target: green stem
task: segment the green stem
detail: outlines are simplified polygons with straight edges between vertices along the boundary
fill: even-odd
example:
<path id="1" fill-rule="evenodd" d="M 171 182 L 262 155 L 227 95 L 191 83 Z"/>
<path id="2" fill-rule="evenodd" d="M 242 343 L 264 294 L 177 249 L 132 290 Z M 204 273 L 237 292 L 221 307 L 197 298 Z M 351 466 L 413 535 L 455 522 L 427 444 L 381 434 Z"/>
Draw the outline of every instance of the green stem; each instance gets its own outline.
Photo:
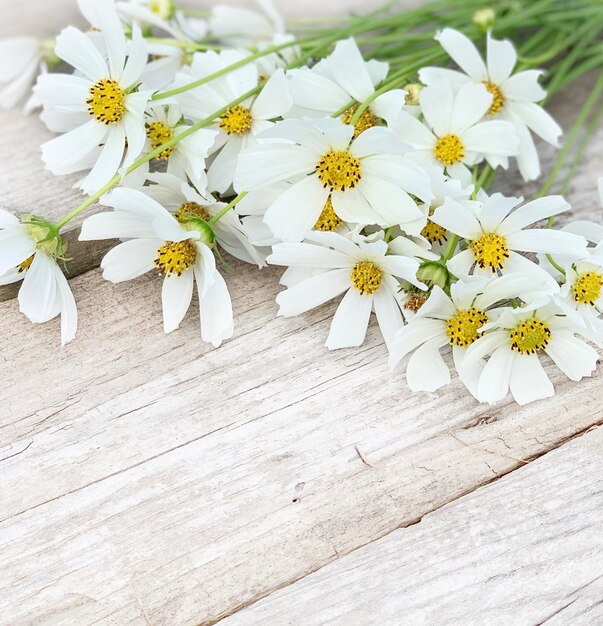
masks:
<path id="1" fill-rule="evenodd" d="M 236 197 L 225 207 L 222 210 L 209 220 L 209 224 L 213 225 L 218 221 L 248 195 L 248 192 L 242 192 Z"/>

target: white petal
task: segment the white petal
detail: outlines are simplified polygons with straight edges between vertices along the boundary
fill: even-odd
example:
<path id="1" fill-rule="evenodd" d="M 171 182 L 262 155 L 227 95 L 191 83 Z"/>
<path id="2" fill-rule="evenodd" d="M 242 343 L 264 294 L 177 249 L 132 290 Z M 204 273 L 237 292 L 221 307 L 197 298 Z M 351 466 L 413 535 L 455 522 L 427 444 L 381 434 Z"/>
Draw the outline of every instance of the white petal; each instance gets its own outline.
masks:
<path id="1" fill-rule="evenodd" d="M 456 308 L 450 298 L 437 284 L 433 288 L 429 297 L 418 312 L 417 315 L 418 318 L 429 318 L 438 319 L 446 321 L 453 317 L 456 312 Z"/>
<path id="2" fill-rule="evenodd" d="M 83 12 L 92 19 L 91 23 L 101 31 L 103 35 L 103 40 L 106 46 L 112 78 L 119 80 L 124 69 L 126 50 L 126 42 L 122 27 L 115 8 L 115 4 L 108 4 L 103 0 L 79 0 Z"/>
<path id="3" fill-rule="evenodd" d="M 19 225 L 19 219 L 15 215 L 4 209 L 0 209 L 0 229 L 9 228 L 14 227 Z"/>
<path id="4" fill-rule="evenodd" d="M 407 382 L 410 389 L 415 392 L 423 391 L 426 392 L 433 392 L 450 383 L 451 379 L 449 369 L 440 352 L 442 346 L 443 340 L 438 338 L 425 343 L 416 350 L 411 356 L 408 363 L 406 371 Z"/>
<path id="5" fill-rule="evenodd" d="M 136 278 L 152 270 L 155 266 L 154 261 L 157 257 L 158 251 L 164 242 L 157 239 L 134 239 L 120 244 L 107 253 L 103 259 L 101 266 L 104 278 L 114 283 L 119 283 Z"/>
<path id="6" fill-rule="evenodd" d="M 511 105 L 514 113 L 519 116 L 528 127 L 536 134 L 549 143 L 556 146 L 563 131 L 554 119 L 541 107 L 536 104 L 528 102 L 515 102 Z"/>
<path id="7" fill-rule="evenodd" d="M 300 241 L 304 236 L 316 223 L 329 197 L 329 190 L 323 188 L 316 176 L 310 176 L 295 184 L 278 198 L 270 207 L 265 214 L 264 221 L 279 240 L 286 241 Z"/>
<path id="8" fill-rule="evenodd" d="M 107 65 L 98 49 L 86 35 L 77 29 L 70 26 L 63 30 L 57 39 L 55 51 L 58 56 L 85 76 L 94 82 L 108 78 L 109 73 Z"/>
<path id="9" fill-rule="evenodd" d="M 68 282 L 58 264 L 53 262 L 53 266 L 57 288 L 57 292 L 56 296 L 59 303 L 61 318 L 61 340 L 63 345 L 73 340 L 76 335 L 78 323 L 78 314 L 75 300 Z"/>
<path id="10" fill-rule="evenodd" d="M 506 237 L 509 247 L 513 250 L 520 252 L 530 252 L 575 257 L 587 257 L 587 243 L 585 239 L 571 233 L 549 229 L 530 229 L 512 233 Z"/>
<path id="11" fill-rule="evenodd" d="M 498 232 L 505 234 L 500 228 L 501 223 L 511 212 L 516 206 L 522 202 L 523 198 L 509 197 L 505 196 L 499 193 L 495 193 L 485 200 L 479 213 L 479 220 L 483 228 L 487 232 Z"/>
<path id="12" fill-rule="evenodd" d="M 390 290 L 389 285 L 383 285 L 374 295 L 374 307 L 378 323 L 382 334 L 386 344 L 389 347 L 397 333 L 403 325 L 403 320 L 399 305 L 396 300 L 395 293 Z M 395 284 L 391 286 L 395 289 Z"/>
<path id="13" fill-rule="evenodd" d="M 433 129 L 436 136 L 440 137 L 449 133 L 451 124 L 452 114 L 454 103 L 454 95 L 450 84 L 446 82 L 440 81 L 426 87 L 420 92 L 420 101 L 421 109 L 428 124 Z"/>
<path id="14" fill-rule="evenodd" d="M 483 118 L 491 106 L 493 97 L 482 84 L 469 83 L 461 88 L 456 96 L 452 113 L 450 130 L 454 133 L 460 135 Z"/>
<path id="15" fill-rule="evenodd" d="M 340 110 L 351 100 L 350 96 L 334 82 L 330 79 L 307 68 L 290 70 L 287 75 L 291 93 L 297 106 L 323 114 L 328 115 Z M 327 150 L 329 146 L 324 146 Z"/>
<path id="16" fill-rule="evenodd" d="M 485 121 L 477 124 L 468 130 L 463 134 L 462 139 L 467 150 L 485 155 L 502 156 L 514 156 L 518 154 L 519 148 L 519 142 L 515 128 L 512 124 L 506 121 Z"/>
<path id="17" fill-rule="evenodd" d="M 582 378 L 591 376 L 595 370 L 599 358 L 596 350 L 567 331 L 555 330 L 549 344 L 545 350 L 561 371 L 570 379 L 579 382 Z"/>
<path id="18" fill-rule="evenodd" d="M 495 85 L 499 85 L 509 78 L 517 62 L 517 54 L 513 45 L 509 40 L 495 40 L 488 31 L 487 40 L 487 62 L 489 78 Z"/>
<path id="19" fill-rule="evenodd" d="M 170 333 L 178 328 L 190 306 L 193 291 L 194 277 L 194 272 L 188 269 L 180 276 L 173 275 L 165 277 L 162 288 L 162 302 L 164 326 L 164 333 Z"/>
<path id="20" fill-rule="evenodd" d="M 480 223 L 473 212 L 464 204 L 462 204 L 448 197 L 443 205 L 437 209 L 430 219 L 450 231 L 466 239 L 471 240 L 478 238 L 482 234 L 482 229 Z"/>
<path id="21" fill-rule="evenodd" d="M 338 251 L 324 247 L 306 243 L 282 243 L 274 245 L 272 254 L 267 259 L 268 264 L 287 266 L 320 268 L 325 269 L 337 269 L 346 267 L 350 267 L 353 262 L 350 257 Z"/>
<path id="22" fill-rule="evenodd" d="M 470 39 L 458 31 L 450 28 L 446 28 L 435 36 L 442 46 L 451 57 L 474 81 L 479 82 L 483 81 L 487 79 L 487 69 L 479 52 Z"/>
<path id="23" fill-rule="evenodd" d="M 299 315 L 331 300 L 350 288 L 350 269 L 338 269 L 316 275 L 278 294 L 276 301 L 279 306 L 279 315 L 289 317 Z"/>
<path id="24" fill-rule="evenodd" d="M 35 252 L 36 248 L 32 239 L 23 231 L 10 229 L 5 231 L 0 231 L 0 275 L 6 274 L 6 272 L 15 268 L 30 257 Z"/>
<path id="25" fill-rule="evenodd" d="M 414 285 L 421 289 L 427 289 L 427 287 L 418 280 L 416 276 L 420 263 L 418 260 L 407 257 L 395 255 L 388 255 L 379 261 L 380 266 L 387 272 L 398 278 L 404 279 Z"/>
<path id="26" fill-rule="evenodd" d="M 476 262 L 475 257 L 471 249 L 467 249 L 458 253 L 447 262 L 447 268 L 452 274 L 458 277 L 462 277 L 468 275 L 472 267 Z"/>
<path id="27" fill-rule="evenodd" d="M 436 339 L 436 338 L 447 341 L 446 330 L 446 322 L 442 320 L 431 319 L 416 317 L 408 324 L 399 330 L 390 346 L 390 353 L 389 362 L 390 368 L 394 367 L 408 354 L 424 343 Z"/>
<path id="28" fill-rule="evenodd" d="M 135 84 L 139 81 L 147 63 L 148 57 L 147 46 L 139 27 L 135 24 L 133 28 L 132 38 L 129 49 L 129 56 L 126 64 L 120 79 L 121 87 L 128 88 Z"/>
<path id="29" fill-rule="evenodd" d="M 277 70 L 267 82 L 257 98 L 251 110 L 254 119 L 270 120 L 284 116 L 293 105 L 293 99 L 289 92 L 287 82 L 283 70 Z"/>
<path id="30" fill-rule="evenodd" d="M 494 404 L 504 399 L 508 395 L 512 370 L 513 370 L 516 358 L 521 358 L 514 353 L 507 344 L 495 350 L 486 364 L 482 373 L 478 385 L 477 394 L 479 401 Z M 462 368 L 466 368 L 465 363 Z"/>
<path id="31" fill-rule="evenodd" d="M 429 129 L 420 121 L 405 111 L 401 111 L 395 121 L 392 128 L 399 138 L 416 149 L 432 150 L 435 147 L 436 139 Z"/>
<path id="32" fill-rule="evenodd" d="M 345 295 L 336 312 L 331 324 L 329 335 L 325 344 L 329 350 L 360 346 L 365 339 L 372 307 L 373 300 L 372 296 L 362 295 L 352 287 Z"/>
<path id="33" fill-rule="evenodd" d="M 125 136 L 123 127 L 120 125 L 115 125 L 109 132 L 106 142 L 96 163 L 91 171 L 80 184 L 85 193 L 91 195 L 104 186 L 114 177 L 118 170 L 123 158 L 125 146 Z"/>
<path id="34" fill-rule="evenodd" d="M 482 360 L 486 356 L 492 353 L 499 348 L 508 346 L 509 335 L 507 331 L 502 330 L 487 333 L 471 345 L 466 352 L 463 362 L 459 369 L 459 375 L 463 378 L 466 373 L 471 373 L 474 369 Z"/>
<path id="35" fill-rule="evenodd" d="M 216 271 L 213 284 L 209 290 L 202 296 L 202 290 L 198 288 L 200 303 L 200 312 L 201 334 L 203 340 L 210 343 L 215 347 L 219 347 L 224 340 L 231 338 L 234 333 L 234 323 L 231 298 L 226 284 L 222 276 Z"/>
<path id="36" fill-rule="evenodd" d="M 333 53 L 328 57 L 326 61 L 331 72 L 337 83 L 347 91 L 356 101 L 361 102 L 367 99 L 374 91 L 374 87 L 366 66 L 365 62 L 353 38 L 349 38 L 338 42 Z"/>
<path id="37" fill-rule="evenodd" d="M 101 213 L 91 216 L 84 221 L 79 238 L 80 241 L 109 239 L 120 238 L 124 239 L 137 238 L 152 238 L 156 236 L 155 230 L 153 229 L 151 220 L 136 214 L 123 211 Z"/>
<path id="38" fill-rule="evenodd" d="M 569 203 L 561 196 L 546 196 L 530 202 L 512 212 L 502 222 L 498 230 L 499 234 L 508 235 L 524 228 L 529 225 L 559 214 L 570 209 Z"/>
<path id="39" fill-rule="evenodd" d="M 241 137 L 236 136 L 230 137 L 213 161 L 208 170 L 208 183 L 210 191 L 216 191 L 223 194 L 231 187 L 239 156 L 243 147 L 243 141 Z"/>
<path id="40" fill-rule="evenodd" d="M 33 323 L 43 323 L 53 318 L 53 313 L 57 287 L 53 265 L 55 261 L 43 252 L 35 253 L 34 259 L 24 278 L 18 297 L 21 312 L 29 318 Z"/>
<path id="41" fill-rule="evenodd" d="M 546 97 L 546 92 L 540 85 L 538 81 L 543 72 L 542 70 L 526 70 L 518 73 L 512 76 L 505 81 L 503 87 L 503 94 L 506 99 L 517 101 L 538 102 L 542 100 Z"/>
<path id="42" fill-rule="evenodd" d="M 518 356 L 515 361 L 510 380 L 510 387 L 511 393 L 518 404 L 522 406 L 531 402 L 554 396 L 554 387 L 546 374 L 537 354 Z"/>

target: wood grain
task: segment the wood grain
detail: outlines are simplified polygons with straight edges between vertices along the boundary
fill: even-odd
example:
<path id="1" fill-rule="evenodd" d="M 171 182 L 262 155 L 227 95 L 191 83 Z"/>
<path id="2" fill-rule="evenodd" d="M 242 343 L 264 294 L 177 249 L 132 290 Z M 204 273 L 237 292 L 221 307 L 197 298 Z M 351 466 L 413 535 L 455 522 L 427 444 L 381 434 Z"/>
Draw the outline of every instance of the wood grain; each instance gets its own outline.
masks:
<path id="1" fill-rule="evenodd" d="M 603 501 L 603 429 L 597 429 L 500 480 L 424 517 L 419 524 L 400 530 L 345 557 L 221 622 L 221 626 L 250 626 L 267 624 L 317 626 L 328 625 L 364 626 L 388 624 L 450 624 L 502 626 L 509 624 L 598 624 L 603 620 L 603 552 L 599 524 Z"/>
<path id="2" fill-rule="evenodd" d="M 225 274 L 233 297 L 237 326 L 235 338 L 216 351 L 201 344 L 195 305 L 178 333 L 161 334 L 160 281 L 152 275 L 119 287 L 105 283 L 95 269 L 70 281 L 79 304 L 81 324 L 78 339 L 62 350 L 58 346 L 58 320 L 39 328 L 21 317 L 15 300 L 0 303 L 0 615 L 17 624 L 193 624 L 213 622 L 361 547 L 508 473 L 602 421 L 601 375 L 576 386 L 548 368 L 558 386 L 557 398 L 521 409 L 507 403 L 494 408 L 476 406 L 457 382 L 439 394 L 410 394 L 399 374 L 388 374 L 385 348 L 373 326 L 362 349 L 328 353 L 323 347 L 334 308 L 332 304 L 294 320 L 275 319 L 279 269 L 259 271 L 234 262 Z M 15 211 L 43 206 L 56 216 L 79 199 L 66 178 L 53 178 L 39 169 L 37 146 L 45 135 L 37 121 L 13 113 L 0 115 L 4 144 L 15 144 L 12 158 L 0 162 L 4 205 Z M 587 153 L 586 164 L 574 178 L 569 195 L 579 217 L 600 216 L 594 180 L 603 170 L 603 134 L 600 130 Z M 568 97 L 560 96 L 551 107 L 567 129 L 589 85 L 588 79 Z M 23 27 L 24 4 L 10 0 L 5 28 Z M 499 184 L 507 192 L 519 190 L 515 173 Z M 553 151 L 543 151 L 549 168 Z M 43 12 L 30 23 L 42 25 Z M 72 6 L 68 0 L 55 0 L 63 7 Z"/>

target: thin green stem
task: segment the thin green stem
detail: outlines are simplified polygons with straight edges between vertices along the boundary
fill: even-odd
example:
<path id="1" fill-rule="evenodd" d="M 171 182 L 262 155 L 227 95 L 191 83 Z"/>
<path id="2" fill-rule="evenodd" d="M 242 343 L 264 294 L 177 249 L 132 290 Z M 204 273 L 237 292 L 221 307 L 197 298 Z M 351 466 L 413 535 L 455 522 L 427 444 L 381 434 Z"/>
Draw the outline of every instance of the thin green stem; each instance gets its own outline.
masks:
<path id="1" fill-rule="evenodd" d="M 225 207 L 222 210 L 209 220 L 209 223 L 212 225 L 216 223 L 242 200 L 248 195 L 248 192 L 242 192 L 236 197 Z"/>

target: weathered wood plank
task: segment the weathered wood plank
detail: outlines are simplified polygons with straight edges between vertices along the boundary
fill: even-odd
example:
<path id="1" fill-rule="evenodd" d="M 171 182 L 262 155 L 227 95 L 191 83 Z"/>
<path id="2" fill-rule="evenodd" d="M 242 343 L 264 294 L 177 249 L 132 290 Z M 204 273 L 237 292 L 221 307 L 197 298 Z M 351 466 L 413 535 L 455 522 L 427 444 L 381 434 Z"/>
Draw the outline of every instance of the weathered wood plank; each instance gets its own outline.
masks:
<path id="1" fill-rule="evenodd" d="M 265 624 L 320 626 L 324 624 L 358 626 L 401 624 L 501 624 L 597 624 L 603 616 L 603 544 L 600 539 L 600 523 L 603 506 L 603 429 L 597 429 L 550 453 L 530 465 L 423 518 L 419 524 L 398 531 L 347 556 L 225 620 L 220 626 L 249 626 Z"/>

